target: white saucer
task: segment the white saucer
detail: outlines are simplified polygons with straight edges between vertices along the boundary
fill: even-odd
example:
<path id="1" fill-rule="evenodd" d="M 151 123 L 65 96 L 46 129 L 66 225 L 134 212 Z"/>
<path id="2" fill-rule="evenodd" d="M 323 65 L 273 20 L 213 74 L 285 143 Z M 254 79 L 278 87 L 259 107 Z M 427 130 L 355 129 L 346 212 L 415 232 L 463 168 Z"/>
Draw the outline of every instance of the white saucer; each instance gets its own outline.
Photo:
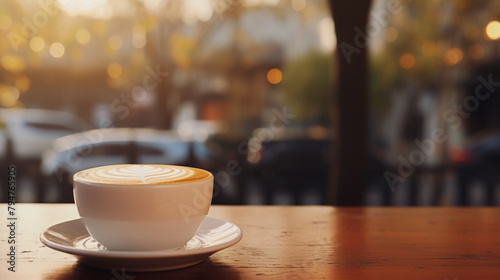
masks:
<path id="1" fill-rule="evenodd" d="M 200 263 L 214 253 L 231 246 L 237 243 L 242 237 L 242 232 L 239 227 L 232 223 L 227 221 L 211 217 L 206 217 L 200 229 L 192 239 L 184 246 L 180 248 L 171 250 L 147 251 L 111 251 L 107 249 L 90 236 L 81 219 L 72 220 L 55 225 L 50 227 L 41 233 L 40 239 L 46 246 L 56 250 L 75 255 L 81 262 L 93 266 L 106 269 L 116 269 L 120 270 L 124 268 L 128 271 L 158 271 L 176 269 L 194 265 Z"/>

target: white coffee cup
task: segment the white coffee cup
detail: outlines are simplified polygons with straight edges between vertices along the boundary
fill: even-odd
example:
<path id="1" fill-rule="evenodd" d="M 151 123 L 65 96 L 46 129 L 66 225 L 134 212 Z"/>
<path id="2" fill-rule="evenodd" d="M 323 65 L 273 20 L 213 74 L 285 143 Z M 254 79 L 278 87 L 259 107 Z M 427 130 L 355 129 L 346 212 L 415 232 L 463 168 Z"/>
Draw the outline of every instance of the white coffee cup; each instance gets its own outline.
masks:
<path id="1" fill-rule="evenodd" d="M 74 198 L 79 213 L 87 229 L 93 238 L 110 250 L 144 251 L 173 249 L 184 245 L 192 238 L 199 229 L 208 212 L 211 203 L 213 187 L 213 177 L 210 172 L 196 168 L 168 165 L 157 165 L 129 164 L 103 166 L 80 171 L 74 175 Z"/>

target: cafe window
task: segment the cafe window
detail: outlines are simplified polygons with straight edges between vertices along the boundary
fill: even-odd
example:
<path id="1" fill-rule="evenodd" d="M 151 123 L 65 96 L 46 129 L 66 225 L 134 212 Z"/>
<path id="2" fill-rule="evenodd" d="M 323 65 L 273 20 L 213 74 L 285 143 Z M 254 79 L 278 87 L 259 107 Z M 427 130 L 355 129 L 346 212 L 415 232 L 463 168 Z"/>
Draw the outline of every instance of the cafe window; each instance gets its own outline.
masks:
<path id="1" fill-rule="evenodd" d="M 136 152 L 154 155 L 156 162 L 168 162 L 169 156 L 182 154 L 183 162 L 207 169 L 225 179 L 214 201 L 220 203 L 325 204 L 325 193 L 334 188 L 335 164 L 344 164 L 335 150 L 358 138 L 339 140 L 342 134 L 338 124 L 347 118 L 338 116 L 344 107 L 338 98 L 352 93 L 339 91 L 341 83 L 367 85 L 366 103 L 366 128 L 349 127 L 346 132 L 366 129 L 367 154 L 361 160 L 366 163 L 366 185 L 358 194 L 367 205 L 460 204 L 453 196 L 465 189 L 467 194 L 491 189 L 489 181 L 496 181 L 493 173 L 477 177 L 478 171 L 471 167 L 474 159 L 482 158 L 481 150 L 493 155 L 499 127 L 498 102 L 495 92 L 498 74 L 500 26 L 496 1 L 417 1 L 375 0 L 363 7 L 369 10 L 364 24 L 347 30 L 341 18 L 332 18 L 331 0 L 278 0 L 122 1 L 51 1 L 17 0 L 5 2 L 0 9 L 0 67 L 0 107 L 29 112 L 40 109 L 65 112 L 73 117 L 68 129 L 58 122 L 33 121 L 22 133 L 3 116 L 1 121 L 6 162 L 11 162 L 30 172 L 52 164 L 50 160 L 63 158 L 52 143 L 64 134 L 94 130 L 82 137 L 92 143 L 101 139 L 99 135 L 113 128 L 151 128 L 172 136 L 172 140 L 183 144 L 168 151 L 140 150 Z M 350 79 L 342 81 L 338 78 L 362 52 L 366 52 L 367 81 L 357 80 L 354 74 L 363 69 L 354 69 Z M 321 176 L 291 179 L 301 167 L 322 171 Z M 353 45 L 337 40 L 336 31 L 352 32 Z M 60 131 L 27 141 L 23 134 L 42 131 Z M 358 18 L 361 10 L 354 7 L 348 11 Z M 356 106 L 353 109 L 347 119 L 356 120 Z M 401 165 L 410 166 L 407 173 L 397 171 Z M 469 186 L 478 181 L 478 190 L 469 190 Z M 435 140 L 436 130 L 445 140 Z M 283 160 L 296 154 L 299 160 Z"/>

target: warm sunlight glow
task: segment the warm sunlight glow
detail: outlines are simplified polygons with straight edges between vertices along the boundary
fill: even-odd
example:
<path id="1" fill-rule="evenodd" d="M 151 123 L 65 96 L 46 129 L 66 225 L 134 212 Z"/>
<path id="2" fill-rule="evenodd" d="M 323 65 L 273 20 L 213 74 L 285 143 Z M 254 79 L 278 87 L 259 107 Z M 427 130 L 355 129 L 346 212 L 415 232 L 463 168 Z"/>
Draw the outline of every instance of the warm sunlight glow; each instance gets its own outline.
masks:
<path id="1" fill-rule="evenodd" d="M 64 45 L 58 42 L 54 42 L 50 47 L 50 54 L 55 58 L 59 58 L 63 56 L 65 52 L 65 48 Z"/>
<path id="2" fill-rule="evenodd" d="M 107 69 L 108 75 L 112 78 L 116 79 L 120 77 L 122 74 L 122 68 L 120 64 L 116 63 L 111 63 L 108 67 Z"/>
<path id="3" fill-rule="evenodd" d="M 281 0 L 243 0 L 241 2 L 244 7 L 249 7 L 263 5 L 272 6 L 276 6 L 279 2 Z"/>
<path id="4" fill-rule="evenodd" d="M 282 78 L 282 73 L 279 69 L 275 68 L 271 69 L 267 72 L 267 79 L 269 83 L 273 84 L 277 84 L 281 82 Z"/>
<path id="5" fill-rule="evenodd" d="M 414 67 L 415 63 L 415 58 L 412 54 L 408 53 L 404 53 L 406 54 L 401 55 L 399 59 L 399 63 L 402 68 L 405 69 L 410 69 Z"/>
<path id="6" fill-rule="evenodd" d="M 455 65 L 456 64 L 462 60 L 463 56 L 462 50 L 458 48 L 450 48 L 445 54 L 443 58 L 445 64 L 449 66 Z"/>
<path id="7" fill-rule="evenodd" d="M 183 20 L 186 24 L 191 25 L 195 24 L 198 20 L 206 22 L 212 17 L 213 13 L 213 8 L 212 1 L 188 0 L 183 0 L 183 8 L 182 10 Z"/>
<path id="8" fill-rule="evenodd" d="M 30 49 L 35 52 L 40 52 L 44 49 L 45 45 L 45 44 L 44 40 L 40 37 L 38 36 L 34 36 L 29 42 Z"/>
<path id="9" fill-rule="evenodd" d="M 500 22 L 495 20 L 488 23 L 485 29 L 486 34 L 488 38 L 492 40 L 496 40 L 500 38 Z"/>
<path id="10" fill-rule="evenodd" d="M 91 37 L 90 33 L 87 29 L 83 28 L 80 28 L 75 34 L 77 42 L 83 45 L 87 44 L 90 41 Z"/>
<path id="11" fill-rule="evenodd" d="M 113 13 L 113 8 L 111 4 L 108 0 L 57 0 L 58 7 L 68 15 L 71 16 L 87 16 L 97 18 L 101 18 L 106 19 L 111 17 Z"/>

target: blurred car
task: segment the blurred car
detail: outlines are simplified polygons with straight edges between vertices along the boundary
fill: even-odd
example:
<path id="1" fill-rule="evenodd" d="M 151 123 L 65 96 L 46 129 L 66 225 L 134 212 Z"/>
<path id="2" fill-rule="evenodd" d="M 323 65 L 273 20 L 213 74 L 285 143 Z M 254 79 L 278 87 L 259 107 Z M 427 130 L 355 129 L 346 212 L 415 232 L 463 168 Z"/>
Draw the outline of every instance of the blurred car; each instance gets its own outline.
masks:
<path id="1" fill-rule="evenodd" d="M 89 129 L 89 125 L 73 115 L 67 112 L 38 109 L 0 109 L 0 121 L 1 125 L 0 134 L 0 154 L 4 159 L 10 153 L 10 157 L 17 161 L 39 161 L 43 151 L 50 147 L 55 139 L 73 133 Z"/>
<path id="2" fill-rule="evenodd" d="M 470 143 L 461 147 L 455 147 L 450 150 L 448 154 L 450 162 L 457 172 L 459 192 L 459 205 L 467 205 L 468 189 L 473 183 L 478 182 L 483 184 L 486 188 L 486 205 L 493 205 L 495 197 L 495 188 L 500 182 L 500 133 L 496 132 L 471 138 Z"/>
<path id="3" fill-rule="evenodd" d="M 165 131 L 146 128 L 107 128 L 105 129 L 96 129 L 65 136 L 55 140 L 52 147 L 43 153 L 41 167 L 42 172 L 46 178 L 50 178 L 54 184 L 58 185 L 59 191 L 64 193 L 61 201 L 71 201 L 72 197 L 71 193 L 72 175 L 81 170 L 103 165 L 133 163 L 164 164 L 187 165 L 210 170 L 210 153 L 203 142 L 182 140 L 176 131 Z"/>
<path id="4" fill-rule="evenodd" d="M 127 163 L 174 164 L 191 163 L 195 160 L 202 162 L 208 159 L 210 155 L 203 142 L 182 140 L 175 131 L 164 131 L 146 128 L 107 128 L 103 129 L 96 129 L 65 136 L 55 140 L 51 149 L 44 152 L 42 159 L 42 170 L 44 174 L 51 174 L 58 170 L 64 170 L 70 173 L 75 173 L 81 170 L 101 165 Z"/>
<path id="5" fill-rule="evenodd" d="M 289 128 L 281 130 L 274 130 L 270 128 L 259 128 L 254 130 L 251 137 L 248 142 L 248 148 L 247 159 L 250 163 L 257 164 L 265 164 L 276 160 L 284 155 L 298 154 L 302 154 L 302 158 L 311 156 L 316 159 L 319 155 L 320 158 L 328 157 L 329 148 L 325 150 L 321 145 L 331 142 L 331 134 L 330 129 L 317 125 L 312 127 L 304 128 L 300 127 L 296 128 Z M 311 147 L 318 143 L 323 143 L 316 147 Z M 308 151 L 308 149 L 316 150 L 316 152 Z"/>
<path id="6" fill-rule="evenodd" d="M 185 120 L 180 123 L 177 128 L 177 131 L 180 137 L 185 140 L 205 141 L 211 137 L 212 137 L 223 132 L 227 129 L 225 122 L 217 121 L 195 120 Z"/>
<path id="7" fill-rule="evenodd" d="M 272 196 L 277 187 L 283 187 L 292 193 L 295 204 L 300 204 L 302 192 L 307 188 L 315 188 L 319 190 L 319 193 L 325 193 L 328 180 L 328 173 L 332 144 L 330 131 L 322 126 L 314 126 L 307 128 L 289 128 L 278 131 L 274 131 L 269 128 L 261 128 L 257 129 L 252 133 L 253 137 L 248 141 L 248 152 L 247 159 L 252 165 L 252 170 L 255 177 L 262 181 L 266 194 L 266 204 L 272 204 Z M 320 203 L 325 203 L 323 195 Z"/>

